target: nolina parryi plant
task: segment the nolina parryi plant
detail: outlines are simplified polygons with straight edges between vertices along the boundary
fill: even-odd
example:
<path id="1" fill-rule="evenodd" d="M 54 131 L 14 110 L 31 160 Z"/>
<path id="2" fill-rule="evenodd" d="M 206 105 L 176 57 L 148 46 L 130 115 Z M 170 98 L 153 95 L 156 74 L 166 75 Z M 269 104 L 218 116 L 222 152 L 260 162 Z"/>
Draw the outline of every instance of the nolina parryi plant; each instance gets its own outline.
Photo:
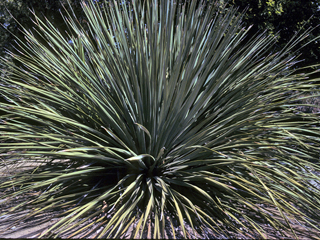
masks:
<path id="1" fill-rule="evenodd" d="M 296 61 L 294 46 L 309 33 L 295 37 L 282 52 L 271 53 L 275 39 L 264 34 L 256 35 L 252 40 L 244 39 L 248 30 L 241 27 L 241 16 L 233 8 L 220 13 L 216 4 L 204 4 L 193 1 L 187 5 L 169 1 L 147 1 L 143 3 L 97 2 L 81 3 L 88 22 L 85 31 L 71 12 L 64 18 L 73 34 L 66 40 L 54 26 L 35 17 L 37 34 L 48 43 L 43 45 L 30 31 L 24 29 L 25 40 L 18 43 L 19 54 L 10 54 L 19 65 L 3 60 L 10 72 L 1 78 L 0 93 L 7 101 L 0 104 L 5 114 L 1 115 L 0 132 L 1 171 L 5 173 L 0 181 L 2 215 L 21 214 L 21 219 L 29 218 L 45 212 L 59 212 L 59 220 L 40 236 L 73 236 L 103 228 L 96 237 L 143 237 L 147 229 L 153 238 L 182 235 L 186 237 L 203 236 L 210 230 L 212 236 L 233 237 L 232 233 L 245 237 L 268 237 L 267 229 L 297 237 L 294 222 L 319 230 L 320 214 L 320 191 L 317 187 L 319 166 L 319 115 L 300 112 L 297 107 L 302 95 L 306 98 L 318 80 L 308 78 L 309 74 L 295 74 L 293 65 Z"/>

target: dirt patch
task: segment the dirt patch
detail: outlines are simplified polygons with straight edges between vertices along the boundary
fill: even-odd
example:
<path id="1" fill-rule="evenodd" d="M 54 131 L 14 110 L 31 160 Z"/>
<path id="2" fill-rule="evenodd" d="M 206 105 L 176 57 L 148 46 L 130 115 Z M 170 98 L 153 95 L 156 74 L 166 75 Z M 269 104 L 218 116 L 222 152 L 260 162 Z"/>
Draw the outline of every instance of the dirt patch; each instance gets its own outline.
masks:
<path id="1" fill-rule="evenodd" d="M 28 213 L 26 210 L 23 214 L 7 214 L 0 217 L 0 238 L 37 238 L 43 233 L 60 220 L 57 216 L 63 212 L 62 210 L 53 212 L 48 212 L 33 216 L 27 219 L 20 219 L 24 213 L 26 217 Z M 77 233 L 76 231 L 86 224 L 94 222 L 92 220 L 83 223 L 78 227 L 67 233 L 63 233 L 58 237 L 65 238 L 71 237 L 74 238 L 96 238 L 104 228 L 104 224 L 99 223 L 95 223 L 83 233 Z M 302 240 L 320 240 L 320 232 L 307 226 L 306 224 L 295 221 L 291 222 L 293 228 L 296 232 L 298 238 Z M 200 239 L 228 239 L 227 235 L 223 233 L 217 233 L 209 229 L 198 229 L 193 233 L 192 228 L 186 223 L 186 229 L 189 233 L 187 234 L 189 238 Z M 260 226 L 268 233 L 267 239 L 293 239 L 294 237 L 291 233 L 287 233 L 285 237 L 281 236 L 280 232 L 275 232 L 273 228 L 266 224 Z M 227 234 L 233 238 L 240 239 L 255 239 L 262 238 L 257 235 L 252 236 L 244 230 L 242 235 L 230 230 Z M 9 166 L 3 165 L 0 169 L 0 177 L 8 177 L 14 173 L 17 173 L 17 166 Z M 17 162 L 19 171 L 29 170 L 37 167 L 39 164 L 35 162 L 30 162 L 26 163 L 22 162 Z M 153 227 L 151 223 L 149 223 L 142 235 L 136 236 L 139 238 L 152 238 Z M 136 222 L 129 226 L 126 234 L 121 237 L 129 239 L 134 237 Z M 178 239 L 184 239 L 182 231 L 177 220 L 173 222 L 176 233 L 175 237 Z M 165 239 L 171 239 L 174 237 L 171 225 L 167 222 L 165 228 Z M 276 209 L 268 208 L 267 210 L 273 214 L 273 217 L 280 219 L 279 213 Z M 5 206 L 1 205 L 4 200 L 2 199 L 0 203 L 2 212 L 12 206 L 14 205 L 10 202 Z M 24 196 L 19 196 L 19 198 L 28 198 L 27 194 Z M 16 199 L 20 201 L 22 199 Z"/>
<path id="2" fill-rule="evenodd" d="M 62 218 L 54 218 L 58 212 L 52 212 L 41 214 L 26 220 L 19 221 L 20 216 L 13 214 L 0 217 L 0 238 L 37 238 Z M 71 232 L 61 234 L 59 237 L 64 238 L 72 237 L 73 238 L 96 238 L 103 229 L 102 225 L 97 223 L 84 232 L 72 235 L 85 224 L 88 224 L 88 222 L 81 224 L 81 225 Z M 320 232 L 307 227 L 303 224 L 296 222 L 292 224 L 292 226 L 296 233 L 299 240 L 319 240 Z M 209 229 L 204 230 L 202 235 L 197 232 L 192 233 L 191 227 L 186 224 L 186 230 L 190 232 L 187 234 L 190 239 L 229 239 L 225 233 L 218 234 Z M 281 236 L 280 232 L 275 232 L 274 229 L 265 224 L 260 227 L 267 231 L 268 235 L 266 238 L 271 239 L 294 239 L 293 235 L 289 233 L 285 236 Z M 248 236 L 246 237 L 231 231 L 227 234 L 235 239 L 255 239 L 262 238 L 257 235 L 253 236 L 245 233 L 243 234 Z M 138 235 L 137 238 L 153 238 L 152 234 L 153 226 L 148 224 L 142 236 Z M 121 237 L 128 239 L 133 238 L 135 230 L 136 222 L 128 228 L 129 232 Z M 171 227 L 168 222 L 165 228 L 165 239 L 172 239 L 173 235 Z M 175 237 L 178 239 L 184 239 L 181 229 L 176 222 L 174 227 L 176 231 Z M 274 210 L 275 217 L 281 218 L 276 215 L 278 211 Z"/>

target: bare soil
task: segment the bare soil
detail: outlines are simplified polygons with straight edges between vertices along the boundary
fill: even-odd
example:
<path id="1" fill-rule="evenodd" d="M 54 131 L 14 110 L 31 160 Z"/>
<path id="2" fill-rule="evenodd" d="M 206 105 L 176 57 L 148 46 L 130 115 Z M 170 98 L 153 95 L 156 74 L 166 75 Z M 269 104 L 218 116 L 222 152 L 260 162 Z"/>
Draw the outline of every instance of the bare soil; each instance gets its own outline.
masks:
<path id="1" fill-rule="evenodd" d="M 26 220 L 18 220 L 22 216 L 17 214 L 5 215 L 0 217 L 0 238 L 38 238 L 43 232 L 47 230 L 61 218 L 55 218 L 60 211 L 41 214 Z M 310 228 L 301 223 L 296 222 L 292 224 L 293 228 L 296 232 L 298 239 L 305 240 L 320 240 L 320 232 Z M 85 232 L 73 235 L 74 231 L 62 234 L 60 238 L 67 238 L 71 236 L 71 238 L 96 238 L 103 229 L 103 226 L 95 224 Z M 201 235 L 197 233 L 190 234 L 192 231 L 190 226 L 186 225 L 187 230 L 189 230 L 188 237 L 192 239 L 229 239 L 225 234 L 218 234 L 209 229 L 205 231 L 205 233 Z M 269 226 L 265 224 L 261 227 L 269 234 L 265 237 L 268 239 L 294 239 L 294 236 L 290 233 L 286 234 L 284 238 L 279 232 L 276 232 Z M 231 231 L 227 234 L 233 238 L 240 239 L 257 239 L 262 237 L 248 235 L 246 237 Z M 138 236 L 138 238 L 152 238 L 151 231 L 152 233 L 152 225 L 149 224 L 142 236 Z M 128 239 L 132 239 L 135 228 L 135 224 L 132 224 L 129 228 L 128 233 L 122 237 Z M 166 239 L 172 239 L 173 237 L 172 231 L 169 223 L 166 227 Z M 178 233 L 174 236 L 178 239 L 184 239 L 181 229 L 180 230 L 177 223 L 175 227 Z M 274 216 L 280 218 L 278 211 L 274 210 Z"/>
<path id="2" fill-rule="evenodd" d="M 63 211 L 47 212 L 27 219 L 21 220 L 21 213 L 17 214 L 14 213 L 1 216 L 1 211 L 10 206 L 5 206 L 1 205 L 2 200 L 1 199 L 1 194 L 0 192 L 0 207 L 2 208 L 0 212 L 0 238 L 37 238 L 44 232 L 61 219 L 56 217 Z M 296 232 L 298 239 L 305 240 L 320 240 L 320 232 L 314 229 L 307 227 L 305 224 L 296 222 L 292 222 L 292 227 Z M 79 234 L 73 234 L 75 231 L 62 234 L 60 238 L 66 238 L 70 237 L 75 238 L 96 238 L 103 229 L 103 225 L 95 224 L 86 232 Z M 208 229 L 201 235 L 196 232 L 191 235 L 188 233 L 188 238 L 199 239 L 228 239 L 224 233 L 218 234 Z M 276 232 L 269 226 L 265 224 L 261 226 L 268 234 L 265 238 L 272 239 L 293 239 L 294 237 L 291 233 L 287 233 L 285 238 L 278 232 Z M 248 234 L 247 237 L 231 231 L 227 234 L 237 239 L 259 239 L 258 235 L 252 236 Z M 0 178 L 12 174 L 15 168 L 8 168 L 7 166 L 0 168 Z M 151 234 L 153 226 L 150 223 L 142 235 L 137 238 L 152 238 Z M 122 237 L 128 239 L 133 238 L 133 234 L 135 229 L 135 224 L 132 224 L 129 228 L 128 233 Z M 184 239 L 180 226 L 176 221 L 175 228 L 178 233 L 175 237 L 178 239 Z M 169 223 L 166 227 L 166 239 L 173 239 L 173 233 Z M 277 210 L 268 208 L 276 218 L 281 218 Z M 23 169 L 25 170 L 30 167 L 37 167 L 35 166 L 26 166 L 20 165 L 19 169 Z M 186 225 L 187 230 L 191 233 L 192 231 L 190 226 Z M 27 195 L 23 197 L 28 197 Z"/>

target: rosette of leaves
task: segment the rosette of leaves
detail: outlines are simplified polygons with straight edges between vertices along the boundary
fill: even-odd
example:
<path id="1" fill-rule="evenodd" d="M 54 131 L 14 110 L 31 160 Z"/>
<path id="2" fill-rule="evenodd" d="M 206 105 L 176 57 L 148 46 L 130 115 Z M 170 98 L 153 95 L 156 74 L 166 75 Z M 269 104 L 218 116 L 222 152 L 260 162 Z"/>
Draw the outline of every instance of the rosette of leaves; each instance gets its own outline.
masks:
<path id="1" fill-rule="evenodd" d="M 76 236 L 81 233 L 89 234 L 98 229 L 97 237 L 151 237 L 155 238 L 204 236 L 223 237 L 239 236 L 251 238 L 268 237 L 271 230 L 285 236 L 299 237 L 294 225 L 296 220 L 303 226 L 319 230 L 320 203 L 319 176 L 319 114 L 299 112 L 298 104 L 302 96 L 306 99 L 318 80 L 308 78 L 307 74 L 295 74 L 294 65 L 297 61 L 294 46 L 309 33 L 295 36 L 283 51 L 275 53 L 269 52 L 276 40 L 262 33 L 249 40 L 244 38 L 248 30 L 241 27 L 241 16 L 235 10 L 217 11 L 218 4 L 204 4 L 193 1 L 187 5 L 169 1 L 148 1 L 144 3 L 98 2 L 81 3 L 89 23 L 86 32 L 71 12 L 63 17 L 74 34 L 66 40 L 50 22 L 43 22 L 35 15 L 38 38 L 24 28 L 25 41 L 18 42 L 19 55 L 11 54 L 19 66 L 3 60 L 10 72 L 1 78 L 0 92 L 5 101 L 0 104 L 5 113 L 1 117 L 0 131 L 1 181 L 2 215 L 21 214 L 19 221 L 46 213 L 58 214 L 58 220 L 39 236 Z M 38 40 L 39 36 L 47 41 L 45 45 Z"/>

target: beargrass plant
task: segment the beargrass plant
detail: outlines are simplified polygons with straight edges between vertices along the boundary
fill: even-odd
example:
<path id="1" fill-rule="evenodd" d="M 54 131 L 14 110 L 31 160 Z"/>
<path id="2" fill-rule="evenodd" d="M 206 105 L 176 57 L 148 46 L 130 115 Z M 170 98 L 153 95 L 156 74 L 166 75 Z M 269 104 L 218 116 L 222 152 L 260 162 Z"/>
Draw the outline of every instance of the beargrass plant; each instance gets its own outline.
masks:
<path id="1" fill-rule="evenodd" d="M 261 32 L 252 39 L 245 38 L 248 29 L 241 28 L 241 16 L 234 8 L 223 11 L 215 4 L 205 4 L 192 1 L 187 5 L 169 1 L 156 1 L 142 3 L 100 2 L 89 1 L 81 3 L 88 23 L 83 27 L 70 11 L 64 18 L 70 29 L 70 35 L 67 39 L 52 25 L 35 16 L 35 29 L 37 37 L 24 28 L 25 39 L 17 44 L 18 54 L 10 54 L 17 64 L 2 60 L 9 72 L 1 77 L 0 92 L 4 100 L 0 105 L 5 114 L 1 116 L 0 131 L 1 183 L 1 216 L 20 214 L 19 221 L 46 213 L 56 214 L 58 220 L 39 236 L 55 237 L 64 236 L 71 237 L 101 229 L 95 237 L 150 237 L 154 238 L 211 236 L 222 237 L 267 238 L 272 231 L 298 238 L 297 221 L 307 232 L 309 228 L 319 231 L 320 214 L 319 163 L 319 114 L 299 112 L 299 102 L 308 96 L 319 80 L 308 78 L 309 74 L 296 74 L 294 68 L 297 58 L 294 49 L 297 43 L 307 36 L 308 32 L 295 36 L 281 52 L 273 53 L 272 47 L 276 39 Z M 46 45 L 39 38 L 46 40 Z"/>

